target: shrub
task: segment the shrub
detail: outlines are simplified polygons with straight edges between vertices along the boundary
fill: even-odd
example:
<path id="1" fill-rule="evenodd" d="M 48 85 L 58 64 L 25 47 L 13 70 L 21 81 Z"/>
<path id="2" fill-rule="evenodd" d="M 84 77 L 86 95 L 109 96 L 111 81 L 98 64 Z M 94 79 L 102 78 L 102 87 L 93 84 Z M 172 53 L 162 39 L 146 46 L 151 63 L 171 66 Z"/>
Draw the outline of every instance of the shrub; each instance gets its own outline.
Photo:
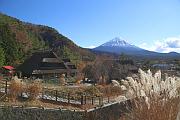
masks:
<path id="1" fill-rule="evenodd" d="M 17 80 L 12 80 L 14 81 L 11 81 L 9 88 L 9 93 L 8 93 L 10 97 L 11 100 L 14 101 L 16 100 L 19 95 L 23 92 L 24 88 L 23 83 L 21 81 Z"/>
<path id="2" fill-rule="evenodd" d="M 101 85 L 97 86 L 97 87 L 101 93 L 105 96 L 112 96 L 121 95 L 122 93 L 121 89 L 119 88 L 121 87 L 109 85 L 102 86 Z"/>
<path id="3" fill-rule="evenodd" d="M 34 81 L 34 82 L 28 85 L 27 89 L 27 93 L 29 100 L 35 100 L 39 94 L 40 93 L 42 92 L 42 86 L 40 82 L 38 81 Z"/>
<path id="4" fill-rule="evenodd" d="M 102 95 L 102 94 L 96 86 L 91 86 L 87 87 L 84 91 L 85 94 L 86 92 L 86 95 L 94 96 L 98 96 Z"/>
<path id="5" fill-rule="evenodd" d="M 65 75 L 66 74 L 62 74 L 59 79 L 60 86 L 61 85 L 65 85 L 66 84 Z"/>

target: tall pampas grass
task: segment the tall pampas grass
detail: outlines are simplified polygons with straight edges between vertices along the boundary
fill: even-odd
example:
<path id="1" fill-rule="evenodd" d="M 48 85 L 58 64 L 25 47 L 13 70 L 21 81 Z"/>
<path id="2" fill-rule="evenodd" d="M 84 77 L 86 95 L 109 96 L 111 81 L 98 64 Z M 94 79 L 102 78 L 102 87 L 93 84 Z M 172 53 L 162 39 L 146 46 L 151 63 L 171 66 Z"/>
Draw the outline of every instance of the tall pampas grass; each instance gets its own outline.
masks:
<path id="1" fill-rule="evenodd" d="M 180 79 L 180 78 L 174 76 L 170 77 L 166 75 L 163 79 L 160 71 L 158 71 L 153 75 L 151 71 L 149 70 L 146 72 L 140 69 L 139 72 L 139 78 L 127 77 L 127 80 L 122 80 L 122 86 L 127 88 L 126 89 L 126 98 L 131 99 L 132 99 L 133 107 L 129 112 L 129 113 L 125 114 L 124 119 L 127 120 L 174 120 L 178 119 L 177 117 L 178 113 L 180 110 L 180 102 L 179 91 L 178 93 L 180 86 L 179 87 Z"/>

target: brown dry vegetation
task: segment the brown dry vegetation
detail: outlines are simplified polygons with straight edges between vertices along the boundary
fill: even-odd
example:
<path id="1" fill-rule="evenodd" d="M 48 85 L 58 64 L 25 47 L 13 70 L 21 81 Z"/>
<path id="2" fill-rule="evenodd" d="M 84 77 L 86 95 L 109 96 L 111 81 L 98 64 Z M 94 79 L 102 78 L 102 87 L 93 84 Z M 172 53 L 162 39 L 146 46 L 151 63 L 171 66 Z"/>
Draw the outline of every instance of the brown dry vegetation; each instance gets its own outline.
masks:
<path id="1" fill-rule="evenodd" d="M 24 89 L 23 85 L 20 81 L 16 81 L 14 80 L 12 81 L 11 82 L 11 83 L 9 87 L 9 93 L 8 91 L 10 99 L 10 100 L 15 101 L 16 101 L 16 100 L 21 93 L 22 93 Z"/>
<path id="2" fill-rule="evenodd" d="M 144 98 L 139 98 L 135 100 L 133 100 L 134 105 L 133 110 L 123 116 L 120 120 L 176 120 L 178 112 L 179 112 L 180 100 L 180 98 L 179 97 L 175 98 L 157 97 L 151 97 L 150 103 L 150 107 L 148 110 L 148 107 L 146 103 Z"/>
<path id="3" fill-rule="evenodd" d="M 10 82 L 9 88 L 8 95 L 10 99 L 10 101 L 16 101 L 21 94 L 22 93 L 27 93 L 29 100 L 35 100 L 36 98 L 39 94 L 40 93 L 42 92 L 42 87 L 41 83 L 37 82 L 39 81 L 34 81 L 33 83 L 27 84 L 22 83 L 24 82 L 14 80 Z"/>
<path id="4" fill-rule="evenodd" d="M 117 96 L 122 94 L 122 92 L 120 88 L 118 86 L 106 85 L 104 86 L 100 85 L 96 87 L 100 90 L 99 91 L 104 95 L 102 96 Z"/>
<path id="5" fill-rule="evenodd" d="M 35 100 L 37 97 L 42 91 L 42 86 L 40 82 L 38 81 L 34 81 L 34 82 L 29 85 L 28 85 L 27 89 L 28 97 L 30 100 Z"/>

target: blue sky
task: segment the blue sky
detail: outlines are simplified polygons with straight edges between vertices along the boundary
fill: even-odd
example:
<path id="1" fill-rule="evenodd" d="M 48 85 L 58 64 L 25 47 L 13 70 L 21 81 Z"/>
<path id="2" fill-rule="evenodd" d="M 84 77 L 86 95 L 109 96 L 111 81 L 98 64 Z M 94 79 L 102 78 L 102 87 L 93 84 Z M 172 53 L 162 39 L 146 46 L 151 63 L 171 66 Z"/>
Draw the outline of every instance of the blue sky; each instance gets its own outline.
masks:
<path id="1" fill-rule="evenodd" d="M 97 46 L 103 43 L 116 37 L 120 37 L 135 45 L 149 50 L 161 52 L 168 52 L 173 51 L 180 52 L 180 0 L 0 0 L 0 12 L 4 13 L 11 16 L 18 18 L 21 20 L 37 24 L 41 24 L 50 26 L 56 28 L 59 32 L 68 37 L 81 47 L 88 47 Z"/>

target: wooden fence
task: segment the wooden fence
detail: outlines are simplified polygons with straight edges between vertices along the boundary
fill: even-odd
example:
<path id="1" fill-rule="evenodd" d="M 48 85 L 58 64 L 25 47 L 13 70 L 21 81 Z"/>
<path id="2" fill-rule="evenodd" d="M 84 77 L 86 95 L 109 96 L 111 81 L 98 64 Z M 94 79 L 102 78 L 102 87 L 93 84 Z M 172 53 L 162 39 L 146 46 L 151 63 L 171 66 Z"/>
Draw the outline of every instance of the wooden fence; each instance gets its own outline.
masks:
<path id="1" fill-rule="evenodd" d="M 114 99 L 114 97 L 106 96 L 108 97 L 98 96 L 93 96 L 82 94 L 83 95 L 75 94 L 67 93 L 56 90 L 55 90 L 44 88 L 41 96 L 42 99 L 51 100 L 62 102 L 64 102 L 74 104 L 78 104 L 83 105 L 87 104 L 92 105 L 100 105 L 100 106 L 104 104 L 112 102 Z"/>
<path id="2" fill-rule="evenodd" d="M 114 99 L 114 97 L 106 96 L 108 97 L 98 96 L 92 96 L 84 94 L 73 94 L 69 92 L 69 93 L 56 90 L 45 88 L 43 88 L 42 93 L 39 94 L 38 98 L 45 100 L 48 100 L 58 102 L 62 102 L 70 104 L 82 105 L 86 105 L 86 104 L 90 105 L 101 106 L 104 104 L 106 104 L 112 102 Z M 0 92 L 4 94 L 8 94 L 9 88 L 10 83 L 6 81 L 0 81 Z M 24 92 L 22 97 L 27 97 L 27 93 Z"/>

